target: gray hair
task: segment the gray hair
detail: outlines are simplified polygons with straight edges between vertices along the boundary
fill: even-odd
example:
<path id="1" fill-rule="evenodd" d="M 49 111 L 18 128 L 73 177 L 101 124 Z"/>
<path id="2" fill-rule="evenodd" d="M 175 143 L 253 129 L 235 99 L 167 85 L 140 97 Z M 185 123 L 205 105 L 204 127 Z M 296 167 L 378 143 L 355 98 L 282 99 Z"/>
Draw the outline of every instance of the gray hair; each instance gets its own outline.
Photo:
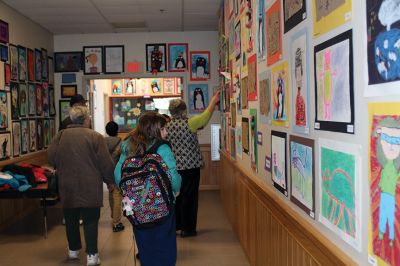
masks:
<path id="1" fill-rule="evenodd" d="M 174 99 L 170 101 L 169 108 L 168 108 L 170 113 L 173 118 L 186 118 L 187 114 L 187 107 L 185 102 L 181 99 Z"/>
<path id="2" fill-rule="evenodd" d="M 86 119 L 88 119 L 90 116 L 89 109 L 85 106 L 74 106 L 70 108 L 69 113 L 70 118 L 73 123 L 74 124 L 78 124 L 83 125 Z"/>

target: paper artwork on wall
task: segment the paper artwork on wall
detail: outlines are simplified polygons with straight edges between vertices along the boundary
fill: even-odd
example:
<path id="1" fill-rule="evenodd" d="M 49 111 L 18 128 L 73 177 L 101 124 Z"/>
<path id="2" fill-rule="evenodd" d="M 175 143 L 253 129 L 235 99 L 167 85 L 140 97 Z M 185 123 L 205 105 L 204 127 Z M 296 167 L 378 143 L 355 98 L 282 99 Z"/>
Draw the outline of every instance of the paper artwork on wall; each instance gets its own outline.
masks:
<path id="1" fill-rule="evenodd" d="M 21 151 L 21 126 L 20 121 L 13 121 L 12 124 L 13 143 L 13 157 L 16 157 L 20 155 Z"/>
<path id="2" fill-rule="evenodd" d="M 29 149 L 31 152 L 36 150 L 36 120 L 34 119 L 30 119 L 29 122 Z"/>
<path id="3" fill-rule="evenodd" d="M 232 102 L 231 105 L 230 109 L 231 119 L 231 125 L 234 129 L 236 126 L 236 118 L 237 120 L 236 113 L 236 102 Z"/>
<path id="4" fill-rule="evenodd" d="M 0 91 L 0 129 L 3 130 L 7 129 L 8 125 L 8 117 L 9 119 L 8 113 L 7 96 L 7 92 L 5 91 Z"/>
<path id="5" fill-rule="evenodd" d="M 123 73 L 125 69 L 125 60 L 124 49 L 124 45 L 114 45 L 110 46 L 104 46 L 104 72 L 108 74 L 116 74 Z"/>
<path id="6" fill-rule="evenodd" d="M 249 154 L 250 145 L 249 141 L 249 131 L 250 127 L 249 122 L 249 118 L 247 117 L 242 117 L 242 144 L 243 152 L 247 154 Z"/>
<path id="7" fill-rule="evenodd" d="M 274 187 L 287 197 L 288 196 L 287 179 L 287 173 L 286 168 L 287 170 L 286 157 L 286 133 L 282 132 L 275 131 L 271 130 L 271 154 L 272 180 Z"/>
<path id="8" fill-rule="evenodd" d="M 293 122 L 293 130 L 298 133 L 307 134 L 309 133 L 309 111 L 310 107 L 309 94 L 309 62 L 307 29 L 304 29 L 295 33 L 292 38 L 291 43 L 291 69 L 292 91 L 293 113 L 292 112 Z"/>
<path id="9" fill-rule="evenodd" d="M 240 19 L 236 24 L 234 30 L 234 52 L 236 60 L 239 60 L 241 56 L 241 24 Z"/>
<path id="10" fill-rule="evenodd" d="M 315 168 L 314 159 L 314 140 L 291 135 L 290 138 L 290 174 L 291 193 L 290 200 L 298 206 L 312 218 L 315 219 L 315 204 L 314 200 L 315 196 L 315 177 L 314 166 Z"/>
<path id="11" fill-rule="evenodd" d="M 18 79 L 18 68 L 19 64 L 18 49 L 15 45 L 10 44 L 9 46 L 10 52 L 10 57 L 11 75 L 11 80 L 13 80 L 17 81 Z"/>
<path id="12" fill-rule="evenodd" d="M 258 62 L 263 62 L 266 58 L 266 36 L 265 15 L 265 0 L 258 0 L 258 19 L 256 20 L 257 26 L 257 35 L 256 33 L 257 39 L 257 56 Z"/>
<path id="13" fill-rule="evenodd" d="M 385 102 L 383 103 L 371 103 L 368 105 L 369 113 L 369 165 L 368 169 L 370 202 L 368 236 L 368 254 L 377 261 L 377 265 L 399 265 L 400 261 L 400 210 L 399 179 L 400 157 L 400 107 L 398 102 Z"/>
<path id="14" fill-rule="evenodd" d="M 99 74 L 103 72 L 103 47 L 101 46 L 84 46 L 83 48 L 84 62 L 84 73 L 87 74 Z"/>
<path id="15" fill-rule="evenodd" d="M 286 33 L 304 20 L 305 20 L 307 16 L 306 9 L 306 1 L 304 0 L 283 0 L 284 18 L 284 32 Z"/>
<path id="16" fill-rule="evenodd" d="M 230 151 L 231 159 L 235 160 L 236 158 L 236 145 L 235 132 L 235 128 L 230 128 Z"/>
<path id="17" fill-rule="evenodd" d="M 20 117 L 26 117 L 28 114 L 28 94 L 27 87 L 26 83 L 20 83 L 19 86 L 19 94 L 18 92 L 19 98 L 19 113 Z"/>
<path id="18" fill-rule="evenodd" d="M 241 105 L 242 109 L 247 109 L 248 107 L 248 76 L 244 77 L 243 76 L 241 83 L 241 94 L 240 92 L 241 98 Z"/>
<path id="19" fill-rule="evenodd" d="M 256 54 L 253 54 L 252 56 L 248 58 L 248 100 L 251 101 L 257 101 L 258 97 L 257 96 L 257 63 Z"/>
<path id="20" fill-rule="evenodd" d="M 352 0 L 316 0 L 312 1 L 313 17 L 313 24 L 314 32 L 313 34 L 315 37 L 322 34 L 330 31 L 351 20 L 352 16 Z"/>
<path id="21" fill-rule="evenodd" d="M 242 67 L 242 73 L 246 74 L 247 76 L 247 64 L 248 54 L 247 50 L 248 44 L 248 29 L 246 26 L 246 14 L 244 13 L 242 13 L 240 17 L 241 23 L 241 58 L 240 62 Z"/>
<path id="22" fill-rule="evenodd" d="M 261 72 L 259 75 L 259 103 L 260 121 L 265 124 L 270 124 L 271 122 L 271 71 L 269 70 L 267 71 Z"/>
<path id="23" fill-rule="evenodd" d="M 289 118 L 290 111 L 289 104 L 289 95 L 290 89 L 289 91 L 288 74 L 288 65 L 287 61 L 286 61 L 272 68 L 272 82 L 271 91 L 272 97 L 271 95 L 272 101 L 272 124 L 277 126 L 281 126 L 288 127 L 290 119 Z"/>
<path id="24" fill-rule="evenodd" d="M 12 156 L 11 151 L 11 133 L 9 132 L 0 132 L 0 142 L 1 146 L 0 153 L 0 160 L 6 160 L 10 158 Z"/>
<path id="25" fill-rule="evenodd" d="M 237 156 L 238 158 L 242 158 L 242 152 L 243 148 L 242 145 L 242 129 L 241 125 L 237 125 L 235 129 L 236 129 L 236 150 Z"/>
<path id="26" fill-rule="evenodd" d="M 23 154 L 27 154 L 25 153 L 29 152 L 29 126 L 28 119 L 22 119 L 21 122 L 21 153 Z"/>
<path id="27" fill-rule="evenodd" d="M 316 112 L 314 128 L 317 129 L 354 134 L 354 102 L 353 79 L 353 65 L 352 42 L 352 30 L 349 30 L 329 40 L 314 47 L 314 51 L 315 71 L 314 70 L 316 92 L 315 94 Z"/>
<path id="28" fill-rule="evenodd" d="M 188 58 L 188 44 L 186 43 L 169 43 L 168 46 L 168 71 L 171 72 L 183 72 L 187 70 Z"/>
<path id="29" fill-rule="evenodd" d="M 251 167 L 255 173 L 259 172 L 258 171 L 258 155 L 257 136 L 257 109 L 250 109 L 250 155 Z"/>
<path id="30" fill-rule="evenodd" d="M 275 1 L 275 3 L 267 10 L 266 15 L 267 19 L 266 22 L 267 44 L 267 65 L 269 66 L 277 62 L 281 59 L 282 55 L 282 43 L 281 20 L 281 7 L 280 5 L 281 1 Z"/>
<path id="31" fill-rule="evenodd" d="M 111 90 L 112 88 L 111 94 L 114 95 L 122 95 L 123 91 L 123 80 L 121 79 L 112 79 L 111 82 Z"/>
<path id="32" fill-rule="evenodd" d="M 36 114 L 36 89 L 35 84 L 31 83 L 28 83 L 28 111 L 30 116 L 35 116 Z"/>
<path id="33" fill-rule="evenodd" d="M 319 221 L 326 226 L 345 241 L 356 249 L 360 251 L 361 247 L 361 231 L 360 222 L 361 200 L 360 202 L 361 193 L 359 180 L 362 178 L 361 167 L 361 149 L 360 145 L 335 141 L 326 139 L 319 139 L 319 181 L 320 187 L 319 191 L 320 197 L 320 208 Z"/>
<path id="34" fill-rule="evenodd" d="M 190 51 L 190 80 L 193 81 L 209 80 L 211 76 L 211 63 L 210 52 L 208 51 Z"/>
<path id="35" fill-rule="evenodd" d="M 16 120 L 19 119 L 20 112 L 19 107 L 19 84 L 17 83 L 12 82 L 10 86 L 11 94 L 11 116 L 12 120 Z"/>
<path id="36" fill-rule="evenodd" d="M 368 72 L 369 84 L 376 84 L 400 80 L 400 51 L 399 47 L 400 37 L 400 24 L 399 1 L 393 0 L 378 1 L 368 0 L 366 1 L 367 43 L 368 65 Z M 383 92 L 381 87 L 368 87 L 366 94 L 370 96 L 384 95 L 389 93 L 392 94 L 400 94 L 399 88 L 396 85 L 384 90 Z"/>
<path id="37" fill-rule="evenodd" d="M 208 84 L 189 84 L 188 87 L 188 91 L 189 113 L 197 113 L 202 112 L 207 108 L 208 104 Z M 229 106 L 228 104 L 228 108 L 229 110 Z"/>

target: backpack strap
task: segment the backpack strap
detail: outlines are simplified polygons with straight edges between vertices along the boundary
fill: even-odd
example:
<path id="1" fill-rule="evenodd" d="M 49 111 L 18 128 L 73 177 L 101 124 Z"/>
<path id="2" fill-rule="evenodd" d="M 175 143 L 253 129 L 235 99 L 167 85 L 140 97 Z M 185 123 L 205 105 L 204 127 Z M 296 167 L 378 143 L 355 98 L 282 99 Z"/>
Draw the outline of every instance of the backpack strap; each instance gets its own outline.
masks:
<path id="1" fill-rule="evenodd" d="M 163 140 L 158 140 L 144 153 L 148 154 L 152 154 L 156 153 L 158 148 L 162 145 L 164 144 L 168 145 L 172 150 L 172 147 L 169 141 Z"/>

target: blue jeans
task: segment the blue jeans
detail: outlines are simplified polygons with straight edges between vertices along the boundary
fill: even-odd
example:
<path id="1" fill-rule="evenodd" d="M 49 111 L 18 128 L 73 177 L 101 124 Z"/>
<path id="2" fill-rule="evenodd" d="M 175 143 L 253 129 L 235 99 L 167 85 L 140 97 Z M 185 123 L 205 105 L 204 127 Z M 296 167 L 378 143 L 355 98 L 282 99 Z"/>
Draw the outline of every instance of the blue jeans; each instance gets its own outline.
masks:
<path id="1" fill-rule="evenodd" d="M 389 238 L 390 240 L 394 240 L 394 226 L 395 204 L 395 197 L 387 193 L 383 192 L 382 191 L 380 199 L 379 218 L 379 230 L 383 235 L 386 231 L 386 223 L 388 223 L 389 227 Z"/>

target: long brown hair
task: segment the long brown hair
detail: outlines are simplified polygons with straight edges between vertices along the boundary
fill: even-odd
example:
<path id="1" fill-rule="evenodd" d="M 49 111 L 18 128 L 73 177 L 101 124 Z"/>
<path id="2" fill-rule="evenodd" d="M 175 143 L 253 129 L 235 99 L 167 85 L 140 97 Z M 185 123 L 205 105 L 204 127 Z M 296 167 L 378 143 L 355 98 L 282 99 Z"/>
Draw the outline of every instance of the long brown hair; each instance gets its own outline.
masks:
<path id="1" fill-rule="evenodd" d="M 151 144 L 157 140 L 162 140 L 161 133 L 161 128 L 166 126 L 167 121 L 166 121 L 165 117 L 160 114 L 156 112 L 146 112 L 139 118 L 139 122 L 136 128 L 129 133 L 128 138 L 130 138 L 130 153 L 134 155 L 142 154 L 145 152 L 147 145 Z"/>

